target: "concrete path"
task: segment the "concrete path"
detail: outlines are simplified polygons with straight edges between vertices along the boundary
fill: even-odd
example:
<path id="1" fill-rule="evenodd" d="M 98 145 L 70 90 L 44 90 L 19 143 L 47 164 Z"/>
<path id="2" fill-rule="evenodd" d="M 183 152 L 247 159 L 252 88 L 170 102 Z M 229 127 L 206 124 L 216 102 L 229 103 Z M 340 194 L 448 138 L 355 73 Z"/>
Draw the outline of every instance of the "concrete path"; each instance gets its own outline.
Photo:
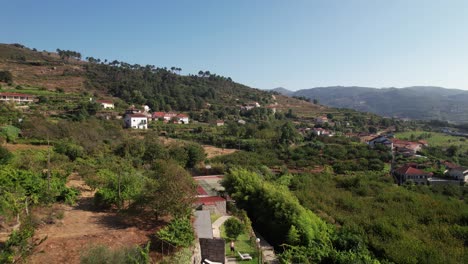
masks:
<path id="1" fill-rule="evenodd" d="M 221 238 L 220 232 L 220 228 L 225 221 L 231 217 L 232 216 L 222 216 L 216 220 L 212 225 L 213 233 L 213 237 L 216 238 Z"/>

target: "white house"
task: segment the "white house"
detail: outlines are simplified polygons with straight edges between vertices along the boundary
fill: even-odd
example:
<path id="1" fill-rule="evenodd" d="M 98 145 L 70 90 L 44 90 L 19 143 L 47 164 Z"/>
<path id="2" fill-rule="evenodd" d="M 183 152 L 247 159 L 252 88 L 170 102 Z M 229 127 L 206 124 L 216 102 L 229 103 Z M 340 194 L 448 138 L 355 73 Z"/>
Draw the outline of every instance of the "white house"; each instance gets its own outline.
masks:
<path id="1" fill-rule="evenodd" d="M 4 92 L 5 93 L 0 93 L 0 101 L 10 101 L 18 103 L 28 103 L 33 102 L 35 97 L 31 95 L 25 94 L 16 93 Z"/>
<path id="2" fill-rule="evenodd" d="M 112 101 L 108 100 L 97 100 L 96 102 L 100 104 L 102 108 L 107 109 L 114 109 L 114 103 Z"/>
<path id="3" fill-rule="evenodd" d="M 179 114 L 176 116 L 179 122 L 180 123 L 184 124 L 188 124 L 189 122 L 189 117 L 187 115 L 183 114 Z"/>
<path id="4" fill-rule="evenodd" d="M 137 113 L 135 114 L 126 114 L 124 121 L 127 128 L 140 129 L 147 129 L 148 121 L 147 116 L 143 114 Z"/>
<path id="5" fill-rule="evenodd" d="M 321 128 L 314 128 L 312 132 L 314 135 L 319 136 L 329 136 L 329 137 L 333 136 L 333 133 L 328 130 Z"/>

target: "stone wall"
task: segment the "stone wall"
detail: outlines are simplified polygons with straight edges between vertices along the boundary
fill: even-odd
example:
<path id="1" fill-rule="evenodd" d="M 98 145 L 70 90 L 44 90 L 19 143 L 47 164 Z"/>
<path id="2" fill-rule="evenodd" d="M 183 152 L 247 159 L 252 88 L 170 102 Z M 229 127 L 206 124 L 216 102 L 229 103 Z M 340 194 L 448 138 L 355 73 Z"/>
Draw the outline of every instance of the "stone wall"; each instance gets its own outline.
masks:
<path id="1" fill-rule="evenodd" d="M 205 238 L 201 238 L 199 239 L 201 251 L 201 256 L 202 260 L 207 259 L 211 261 L 223 263 L 225 263 L 225 240 L 220 238 L 209 239 Z"/>

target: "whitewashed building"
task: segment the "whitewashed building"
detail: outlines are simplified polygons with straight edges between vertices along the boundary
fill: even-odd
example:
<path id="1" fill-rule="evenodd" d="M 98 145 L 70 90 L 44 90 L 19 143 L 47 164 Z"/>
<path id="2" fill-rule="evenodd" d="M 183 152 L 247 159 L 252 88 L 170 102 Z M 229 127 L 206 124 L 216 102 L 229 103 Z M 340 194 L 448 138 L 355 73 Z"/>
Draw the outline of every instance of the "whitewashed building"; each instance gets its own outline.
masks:
<path id="1" fill-rule="evenodd" d="M 138 113 L 134 114 L 126 114 L 124 119 L 125 125 L 127 128 L 140 129 L 147 129 L 148 123 L 148 119 L 146 115 Z"/>

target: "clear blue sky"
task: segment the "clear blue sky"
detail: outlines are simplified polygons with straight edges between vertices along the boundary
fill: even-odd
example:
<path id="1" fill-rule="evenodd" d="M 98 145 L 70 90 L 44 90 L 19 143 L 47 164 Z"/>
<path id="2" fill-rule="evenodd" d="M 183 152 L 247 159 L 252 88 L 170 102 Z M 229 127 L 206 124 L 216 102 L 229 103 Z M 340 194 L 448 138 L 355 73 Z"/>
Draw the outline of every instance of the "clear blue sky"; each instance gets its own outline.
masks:
<path id="1" fill-rule="evenodd" d="M 282 86 L 294 90 L 318 86 L 349 85 L 380 87 L 422 85 L 432 85 L 468 89 L 468 0 L 324 0 L 320 1 L 308 0 L 259 1 L 249 0 L 224 1 L 220 0 L 120 1 L 86 0 L 64 1 L 15 0 L 2 2 L 0 43 L 21 43 L 29 47 L 41 50 L 69 49 L 81 52 L 83 57 L 92 56 L 96 58 L 125 61 L 131 63 L 181 67 L 183 75 L 204 70 L 231 77 L 236 81 L 254 87 L 267 89 Z"/>

